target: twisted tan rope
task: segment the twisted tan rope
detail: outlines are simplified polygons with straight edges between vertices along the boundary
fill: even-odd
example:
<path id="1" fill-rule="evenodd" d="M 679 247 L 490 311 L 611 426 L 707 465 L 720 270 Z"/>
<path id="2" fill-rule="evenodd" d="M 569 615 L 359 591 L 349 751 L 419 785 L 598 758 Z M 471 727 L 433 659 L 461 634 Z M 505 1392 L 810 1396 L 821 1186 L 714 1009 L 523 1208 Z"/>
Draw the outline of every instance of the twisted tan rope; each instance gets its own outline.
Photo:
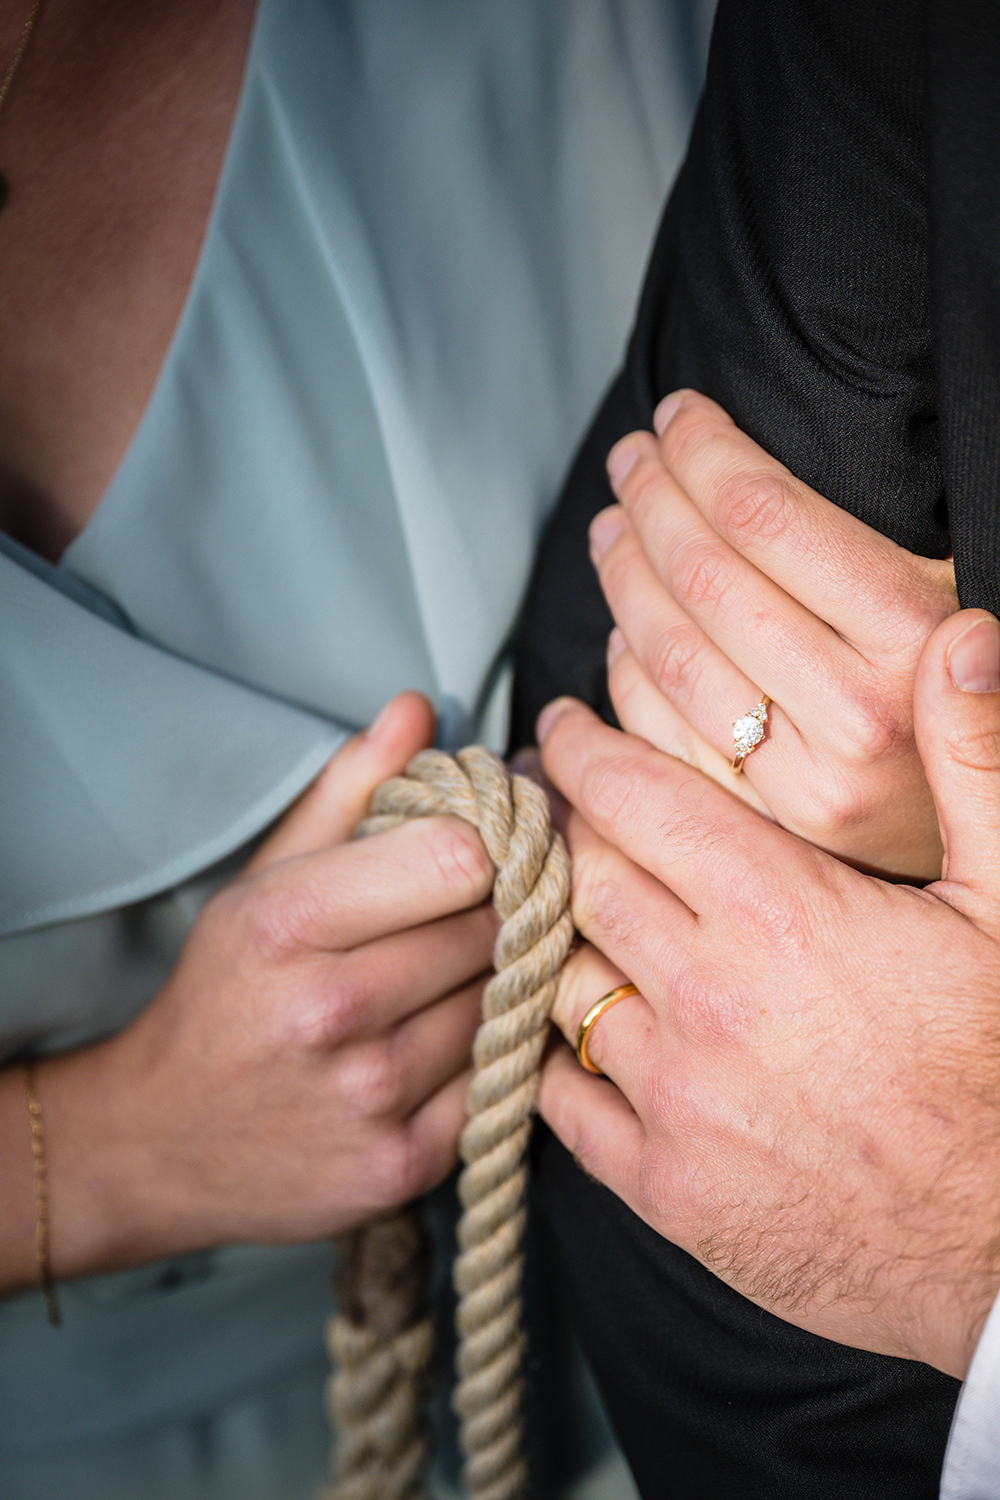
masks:
<path id="1" fill-rule="evenodd" d="M 327 1340 L 335 1371 L 328 1388 L 328 1407 L 337 1439 L 334 1461 L 338 1481 L 324 1493 L 327 1500 L 424 1500 L 423 1476 L 431 1453 L 421 1413 L 433 1353 L 434 1328 L 425 1308 L 427 1241 L 417 1209 L 412 1206 L 342 1237 L 338 1290 L 341 1311 L 328 1321 Z"/>
<path id="2" fill-rule="evenodd" d="M 473 1049 L 475 1071 L 468 1097 L 468 1122 L 461 1136 L 459 1255 L 453 1272 L 459 1298 L 456 1409 L 460 1417 L 466 1493 L 473 1500 L 519 1500 L 527 1487 L 522 1411 L 524 1337 L 521 1298 L 526 1177 L 525 1156 L 556 980 L 572 939 L 568 860 L 562 840 L 551 831 L 547 799 L 528 778 L 509 776 L 500 759 L 481 747 L 469 747 L 454 759 L 438 751 L 423 752 L 410 763 L 405 777 L 393 778 L 377 790 L 361 834 L 380 831 L 413 816 L 457 815 L 477 827 L 496 870 L 493 901 L 503 922 L 494 950 L 495 973 L 483 995 L 483 1018 Z M 337 1432 L 337 1483 L 328 1494 L 334 1500 L 422 1500 L 426 1441 L 419 1424 L 419 1397 L 430 1360 L 429 1324 L 399 1259 L 390 1265 L 367 1240 L 373 1234 L 394 1243 L 408 1234 L 399 1216 L 351 1236 L 344 1252 L 362 1272 L 342 1293 L 342 1312 L 330 1321 L 329 1340 L 338 1371 L 331 1385 L 331 1409 Z"/>

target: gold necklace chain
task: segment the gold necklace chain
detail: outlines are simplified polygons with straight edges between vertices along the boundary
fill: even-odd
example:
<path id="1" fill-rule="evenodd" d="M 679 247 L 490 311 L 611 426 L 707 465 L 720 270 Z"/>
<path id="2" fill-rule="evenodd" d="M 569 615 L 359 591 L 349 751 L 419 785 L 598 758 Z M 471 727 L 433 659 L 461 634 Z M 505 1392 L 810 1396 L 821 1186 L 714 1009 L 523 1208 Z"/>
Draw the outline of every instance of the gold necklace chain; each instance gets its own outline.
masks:
<path id="1" fill-rule="evenodd" d="M 35 0 L 32 9 L 24 25 L 15 53 L 0 85 L 0 111 L 2 109 L 27 47 L 44 4 L 44 0 Z"/>

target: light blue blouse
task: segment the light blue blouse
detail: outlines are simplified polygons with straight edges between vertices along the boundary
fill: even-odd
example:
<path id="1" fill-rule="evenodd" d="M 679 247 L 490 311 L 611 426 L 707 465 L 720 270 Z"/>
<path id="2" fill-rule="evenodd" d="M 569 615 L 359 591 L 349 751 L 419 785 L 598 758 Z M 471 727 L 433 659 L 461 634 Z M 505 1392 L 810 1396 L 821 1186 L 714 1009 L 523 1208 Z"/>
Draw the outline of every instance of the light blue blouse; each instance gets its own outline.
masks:
<path id="1" fill-rule="evenodd" d="M 152 398 L 119 471 L 89 525 L 53 568 L 0 538 L 0 1045 L 4 1055 L 79 1045 L 124 1025 L 161 985 L 205 896 L 234 869 L 245 845 L 288 805 L 346 735 L 404 686 L 424 690 L 439 709 L 441 743 L 505 739 L 506 655 L 537 537 L 569 455 L 618 357 L 663 193 L 678 160 L 699 74 L 707 7 L 694 0 L 408 0 L 261 0 L 226 161 L 194 281 Z M 329 1251 L 235 1248 L 64 1287 L 66 1329 L 50 1335 L 35 1295 L 0 1305 L 0 1470 L 4 1494 L 115 1497 L 110 1450 L 154 1444 L 141 1485 L 134 1456 L 121 1495 L 270 1494 L 262 1453 L 289 1443 L 288 1382 L 318 1379 Z M 208 1415 L 225 1409 L 241 1434 L 238 1463 Z M 272 1493 L 291 1500 L 290 1468 Z"/>

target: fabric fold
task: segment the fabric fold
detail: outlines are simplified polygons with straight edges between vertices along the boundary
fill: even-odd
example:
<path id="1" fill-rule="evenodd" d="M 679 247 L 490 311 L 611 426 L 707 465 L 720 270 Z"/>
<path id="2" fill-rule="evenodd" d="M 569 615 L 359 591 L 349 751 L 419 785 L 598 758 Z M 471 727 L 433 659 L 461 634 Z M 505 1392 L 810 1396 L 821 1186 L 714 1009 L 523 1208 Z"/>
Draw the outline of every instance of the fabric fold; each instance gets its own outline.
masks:
<path id="1" fill-rule="evenodd" d="M 129 904 L 171 887 L 237 849 L 268 825 L 310 781 L 346 736 L 346 729 L 140 640 L 0 554 L 0 765 L 3 769 L 0 823 L 3 875 L 0 885 L 0 935 L 9 934 Z M 40 828 L 58 829 L 58 837 L 32 836 Z"/>

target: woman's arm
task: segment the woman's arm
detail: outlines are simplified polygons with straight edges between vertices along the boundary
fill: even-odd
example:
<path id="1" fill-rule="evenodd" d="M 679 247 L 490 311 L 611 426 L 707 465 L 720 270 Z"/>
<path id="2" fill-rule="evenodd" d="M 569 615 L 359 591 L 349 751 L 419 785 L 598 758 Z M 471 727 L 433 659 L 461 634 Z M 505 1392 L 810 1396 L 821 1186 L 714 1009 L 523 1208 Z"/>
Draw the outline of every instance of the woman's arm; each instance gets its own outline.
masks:
<path id="1" fill-rule="evenodd" d="M 205 906 L 165 987 L 129 1027 L 105 1042 L 36 1064 L 51 1195 L 51 1260 L 56 1277 L 96 1272 L 231 1241 L 291 1242 L 331 1235 L 426 1190 L 444 1176 L 455 1161 L 483 974 L 489 969 L 496 922 L 487 905 L 493 871 L 476 833 L 456 820 L 420 820 L 360 842 L 349 841 L 376 784 L 397 771 L 433 736 L 433 714 L 425 699 L 411 692 L 395 700 L 367 733 L 347 743 L 264 844 L 242 875 Z M 34 1188 L 27 1109 L 20 1068 L 0 1074 L 0 1289 L 9 1292 L 36 1282 Z"/>

